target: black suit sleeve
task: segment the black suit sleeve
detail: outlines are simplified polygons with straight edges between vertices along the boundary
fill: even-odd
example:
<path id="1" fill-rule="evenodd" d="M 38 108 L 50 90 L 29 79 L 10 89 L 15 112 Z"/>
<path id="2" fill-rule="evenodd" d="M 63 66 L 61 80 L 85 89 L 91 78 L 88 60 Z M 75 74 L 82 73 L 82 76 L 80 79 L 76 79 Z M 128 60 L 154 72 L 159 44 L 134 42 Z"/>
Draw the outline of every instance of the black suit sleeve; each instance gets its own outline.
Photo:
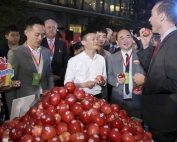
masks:
<path id="1" fill-rule="evenodd" d="M 154 49 L 153 46 L 149 46 L 148 48 L 139 50 L 137 53 L 137 55 L 140 61 L 140 62 L 141 65 L 147 74 L 148 70 L 151 60 L 152 56 L 152 54 Z"/>
<path id="2" fill-rule="evenodd" d="M 58 76 L 59 76 L 61 80 L 65 80 L 64 79 L 65 74 L 68 61 L 68 54 L 66 44 L 64 41 L 62 46 L 63 54 L 63 58 L 62 56 L 63 60 L 62 58 L 63 63 L 61 68 L 59 69 Z"/>

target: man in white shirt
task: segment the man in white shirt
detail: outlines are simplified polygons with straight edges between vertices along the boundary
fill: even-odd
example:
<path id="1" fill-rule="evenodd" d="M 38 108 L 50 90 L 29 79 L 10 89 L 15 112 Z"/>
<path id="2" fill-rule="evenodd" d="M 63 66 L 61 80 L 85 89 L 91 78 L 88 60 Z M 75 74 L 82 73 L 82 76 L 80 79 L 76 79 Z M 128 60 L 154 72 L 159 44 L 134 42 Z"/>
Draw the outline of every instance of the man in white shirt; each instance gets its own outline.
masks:
<path id="1" fill-rule="evenodd" d="M 75 56 L 68 61 L 68 64 L 66 72 L 64 84 L 65 84 L 70 81 L 73 81 L 78 88 L 83 88 L 84 91 L 93 95 L 98 98 L 101 98 L 101 86 L 105 85 L 106 83 L 106 81 L 105 81 L 107 77 L 106 72 L 106 68 L 105 59 L 100 55 L 96 54 L 96 49 L 98 48 L 97 43 L 97 38 L 95 32 L 96 31 L 83 31 L 81 35 L 81 42 L 84 47 L 85 50 L 81 53 Z M 99 75 L 103 76 L 104 80 L 97 81 L 96 78 Z"/>
<path id="2" fill-rule="evenodd" d="M 140 65 L 135 64 L 135 60 L 136 61 L 138 62 L 138 58 L 136 54 L 137 50 L 136 50 L 132 48 L 133 40 L 132 36 L 128 30 L 123 29 L 118 32 L 117 37 L 117 41 L 119 45 L 121 50 L 115 53 L 108 57 L 108 83 L 113 86 L 112 91 L 111 98 L 111 102 L 112 104 L 117 103 L 121 109 L 123 109 L 127 111 L 130 117 L 134 117 L 141 118 L 141 100 L 142 94 L 141 96 L 141 91 L 137 92 L 134 92 L 133 89 L 136 85 L 134 81 L 133 83 L 132 76 L 136 73 L 143 73 L 144 72 Z M 117 75 L 121 74 L 122 73 L 126 74 L 126 78 L 121 78 Z"/>

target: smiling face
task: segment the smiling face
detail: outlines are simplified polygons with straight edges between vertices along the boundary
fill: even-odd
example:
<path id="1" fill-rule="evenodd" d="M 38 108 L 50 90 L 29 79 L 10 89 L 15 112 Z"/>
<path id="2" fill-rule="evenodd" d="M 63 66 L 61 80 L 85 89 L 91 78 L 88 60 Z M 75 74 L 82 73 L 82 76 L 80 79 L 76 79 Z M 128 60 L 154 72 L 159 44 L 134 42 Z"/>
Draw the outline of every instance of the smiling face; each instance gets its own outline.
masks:
<path id="1" fill-rule="evenodd" d="M 27 37 L 27 42 L 31 48 L 35 48 L 35 49 L 39 47 L 41 43 L 44 36 L 45 30 L 44 31 L 44 26 L 39 24 L 35 24 L 31 27 L 29 27 L 25 30 L 25 34 Z"/>
<path id="2" fill-rule="evenodd" d="M 98 47 L 98 39 L 95 33 L 88 33 L 85 37 L 85 39 L 81 41 L 82 45 L 84 45 L 84 49 L 87 50 L 96 50 Z"/>
<path id="3" fill-rule="evenodd" d="M 126 52 L 130 50 L 132 48 L 133 40 L 133 39 L 129 31 L 125 30 L 122 30 L 118 32 L 117 37 L 117 43 L 120 47 L 122 51 Z"/>

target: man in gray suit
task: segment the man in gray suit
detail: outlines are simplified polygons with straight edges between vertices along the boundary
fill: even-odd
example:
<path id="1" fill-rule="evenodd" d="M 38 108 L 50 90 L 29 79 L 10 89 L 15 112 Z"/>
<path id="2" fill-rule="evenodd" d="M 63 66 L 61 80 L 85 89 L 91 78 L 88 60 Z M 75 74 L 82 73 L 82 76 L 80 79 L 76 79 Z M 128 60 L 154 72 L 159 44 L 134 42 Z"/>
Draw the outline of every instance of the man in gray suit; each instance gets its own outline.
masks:
<path id="1" fill-rule="evenodd" d="M 132 36 L 128 30 L 123 29 L 118 32 L 117 38 L 118 46 L 119 44 L 121 50 L 109 56 L 108 61 L 108 83 L 113 86 L 112 91 L 111 97 L 111 101 L 112 105 L 114 103 L 118 104 L 120 108 L 125 110 L 127 111 L 129 116 L 132 117 L 141 118 L 141 108 L 140 110 L 141 104 L 141 100 L 142 94 L 141 96 L 141 91 L 133 91 L 133 88 L 137 85 L 133 82 L 132 77 L 133 75 L 138 72 L 144 73 L 143 69 L 142 68 L 138 63 L 138 58 L 136 54 L 137 50 L 136 50 L 132 48 L 133 40 Z M 127 74 L 125 78 L 120 78 L 117 76 L 121 73 Z"/>
<path id="2" fill-rule="evenodd" d="M 50 53 L 48 49 L 44 47 L 40 46 L 42 40 L 44 35 L 45 30 L 44 29 L 44 24 L 42 20 L 40 18 L 36 17 L 32 17 L 28 19 L 27 19 L 26 23 L 25 30 L 24 32 L 27 38 L 26 42 L 24 44 L 13 50 L 9 50 L 8 55 L 8 62 L 11 64 L 14 71 L 14 80 L 19 80 L 21 81 L 21 85 L 19 88 L 8 90 L 6 96 L 6 100 L 8 107 L 10 113 L 11 109 L 13 99 L 15 99 L 35 94 L 37 99 L 44 90 L 48 90 L 52 88 L 54 84 L 53 81 L 53 75 L 51 70 L 50 59 Z"/>

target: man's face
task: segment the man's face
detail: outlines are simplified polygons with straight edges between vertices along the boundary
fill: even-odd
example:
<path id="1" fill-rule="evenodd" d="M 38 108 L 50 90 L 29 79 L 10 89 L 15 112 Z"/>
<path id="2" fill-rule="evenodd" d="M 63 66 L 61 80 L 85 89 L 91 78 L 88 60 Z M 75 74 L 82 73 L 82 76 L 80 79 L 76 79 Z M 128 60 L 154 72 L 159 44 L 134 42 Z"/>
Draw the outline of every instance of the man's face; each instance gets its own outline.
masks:
<path id="1" fill-rule="evenodd" d="M 157 9 L 159 5 L 160 4 L 158 4 L 154 6 L 151 12 L 151 18 L 150 16 L 149 21 L 152 26 L 152 32 L 155 33 L 159 33 L 159 29 L 161 28 L 161 17 L 160 19 L 161 16 L 162 15 L 157 13 Z"/>
<path id="2" fill-rule="evenodd" d="M 17 45 L 18 44 L 20 39 L 20 35 L 19 32 L 15 31 L 10 31 L 9 34 L 5 35 L 5 37 L 8 41 L 9 43 L 13 45 Z"/>
<path id="3" fill-rule="evenodd" d="M 96 50 L 98 47 L 98 41 L 97 37 L 95 33 L 90 33 L 86 35 L 85 40 L 82 41 L 82 43 L 84 46 L 85 50 L 89 49 L 90 50 Z"/>
<path id="4" fill-rule="evenodd" d="M 132 47 L 133 41 L 133 39 L 129 31 L 125 30 L 122 30 L 118 32 L 117 38 L 118 42 L 117 40 L 119 47 L 120 45 L 121 50 L 125 51 L 129 51 Z"/>
<path id="5" fill-rule="evenodd" d="M 53 39 L 54 38 L 55 38 L 57 31 L 57 26 L 56 26 L 54 21 L 50 20 L 49 20 L 45 22 L 45 30 L 47 38 Z"/>
<path id="6" fill-rule="evenodd" d="M 110 41 L 108 41 L 112 44 L 116 44 L 116 38 L 115 34 L 112 34 L 110 38 Z"/>
<path id="7" fill-rule="evenodd" d="M 44 36 L 45 32 L 44 26 L 39 24 L 36 24 L 32 26 L 32 27 L 25 30 L 25 34 L 27 37 L 27 43 L 33 48 L 38 48 L 40 45 Z"/>
<path id="8" fill-rule="evenodd" d="M 96 35 L 98 39 L 98 45 L 99 47 L 103 47 L 105 42 L 106 42 L 106 33 L 98 32 L 97 31 Z"/>

